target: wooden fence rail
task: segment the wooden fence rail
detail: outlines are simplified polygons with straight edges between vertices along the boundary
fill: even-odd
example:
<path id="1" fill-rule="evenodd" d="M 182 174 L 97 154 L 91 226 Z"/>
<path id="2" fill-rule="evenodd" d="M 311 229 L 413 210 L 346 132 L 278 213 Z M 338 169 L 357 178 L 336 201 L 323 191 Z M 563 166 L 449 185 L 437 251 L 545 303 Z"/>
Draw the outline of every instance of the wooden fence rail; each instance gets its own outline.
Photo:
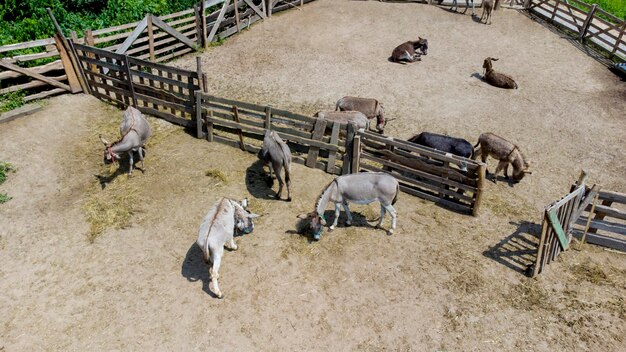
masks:
<path id="1" fill-rule="evenodd" d="M 626 21 L 607 12 L 594 4 L 593 5 L 577 0 L 528 0 L 527 5 L 529 12 L 546 20 L 557 27 L 572 33 L 573 37 L 585 43 L 590 44 L 609 58 L 626 61 L 626 38 L 624 34 L 626 30 Z"/>
<path id="2" fill-rule="evenodd" d="M 587 206 L 582 214 L 577 220 L 575 224 L 574 235 L 584 241 L 594 244 L 615 249 L 626 252 L 626 194 L 617 192 L 600 190 L 598 193 L 598 198 L 594 203 Z"/>
<path id="3" fill-rule="evenodd" d="M 480 162 L 421 146 L 408 142 L 370 132 L 359 132 L 361 148 L 355 158 L 353 172 L 359 170 L 387 172 L 397 178 L 400 182 L 401 191 L 436 203 L 461 212 L 478 215 L 485 178 L 486 165 Z"/>

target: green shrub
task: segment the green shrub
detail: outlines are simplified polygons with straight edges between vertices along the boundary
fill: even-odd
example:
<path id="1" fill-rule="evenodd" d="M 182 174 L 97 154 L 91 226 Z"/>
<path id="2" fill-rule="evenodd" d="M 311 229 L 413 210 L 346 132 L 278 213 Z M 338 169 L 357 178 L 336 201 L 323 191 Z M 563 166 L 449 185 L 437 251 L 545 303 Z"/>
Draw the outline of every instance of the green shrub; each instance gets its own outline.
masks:
<path id="1" fill-rule="evenodd" d="M 26 93 L 18 89 L 18 91 L 10 92 L 4 95 L 0 96 L 0 113 L 9 111 L 20 107 L 25 104 L 24 98 Z"/>

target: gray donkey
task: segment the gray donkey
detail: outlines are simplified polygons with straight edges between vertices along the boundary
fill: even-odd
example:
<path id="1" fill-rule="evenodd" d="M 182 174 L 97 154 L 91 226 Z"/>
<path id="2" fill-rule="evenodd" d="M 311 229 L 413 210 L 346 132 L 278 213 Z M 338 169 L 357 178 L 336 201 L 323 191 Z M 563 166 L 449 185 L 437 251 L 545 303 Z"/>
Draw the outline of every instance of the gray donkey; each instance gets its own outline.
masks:
<path id="1" fill-rule="evenodd" d="M 151 129 L 148 123 L 139 110 L 129 106 L 124 112 L 124 117 L 120 125 L 120 133 L 121 137 L 118 141 L 111 143 L 107 141 L 100 135 L 101 142 L 105 145 L 104 158 L 104 164 L 110 164 L 120 159 L 120 154 L 126 152 L 129 156 L 129 175 L 132 174 L 134 162 L 133 157 L 133 152 L 138 152 L 141 163 L 141 167 L 142 173 L 145 169 L 144 164 L 145 149 L 144 147 L 151 134 Z"/>
<path id="2" fill-rule="evenodd" d="M 275 131 L 266 130 L 261 150 L 259 152 L 258 156 L 265 164 L 269 166 L 270 174 L 270 179 L 272 176 L 272 170 L 273 170 L 279 183 L 279 190 L 277 196 L 278 200 L 281 198 L 284 185 L 286 182 L 288 195 L 287 201 L 291 201 L 290 191 L 291 181 L 291 165 L 292 157 L 291 152 L 288 146 Z M 285 183 L 281 177 L 281 169 L 285 169 Z"/>
<path id="3" fill-rule="evenodd" d="M 357 130 L 364 130 L 368 129 L 369 125 L 369 121 L 367 117 L 362 113 L 358 111 L 318 111 L 314 116 L 314 117 L 331 121 L 338 122 L 344 124 L 352 123 L 356 125 Z"/>
<path id="4" fill-rule="evenodd" d="M 395 62 L 402 63 L 410 62 L 421 61 L 420 55 L 427 55 L 428 45 L 428 40 L 420 37 L 419 36 L 417 41 L 408 41 L 397 46 L 392 52 L 391 60 Z M 421 54 L 416 51 L 420 50 Z"/>
<path id="5" fill-rule="evenodd" d="M 221 198 L 214 204 L 204 218 L 198 232 L 198 238 L 196 242 L 203 252 L 205 262 L 209 265 L 209 269 L 214 292 L 218 298 L 223 298 L 223 294 L 218 286 L 219 270 L 225 246 L 234 251 L 238 248 L 234 240 L 235 230 L 245 234 L 252 233 L 254 226 L 252 219 L 259 216 L 251 213 L 247 210 L 247 198 L 240 203 L 231 199 Z"/>
<path id="6" fill-rule="evenodd" d="M 350 226 L 353 220 L 350 212 L 348 203 L 367 204 L 377 201 L 381 204 L 381 213 L 376 227 L 381 227 L 385 212 L 389 212 L 392 219 L 391 229 L 388 231 L 391 236 L 396 228 L 397 214 L 393 206 L 397 201 L 399 190 L 399 183 L 394 177 L 385 173 L 356 173 L 337 177 L 323 189 L 315 204 L 315 209 L 312 213 L 299 215 L 298 218 L 307 220 L 309 229 L 313 232 L 313 236 L 314 240 L 319 240 L 326 222 L 324 215 L 325 210 L 329 202 L 335 203 L 335 215 L 333 223 L 329 228 L 332 232 L 337 225 L 341 206 L 343 206 L 347 216 L 347 225 Z"/>
<path id="7" fill-rule="evenodd" d="M 373 119 L 374 117 L 377 119 L 377 123 L 376 127 L 379 133 L 383 133 L 386 122 L 384 115 L 384 108 L 382 103 L 375 99 L 346 96 L 338 100 L 336 104 L 336 111 L 358 111 L 364 114 L 369 119 Z"/>
<path id="8" fill-rule="evenodd" d="M 472 16 L 475 16 L 475 11 L 474 2 L 473 0 L 465 0 L 466 4 L 466 8 L 463 12 L 464 15 L 466 13 L 468 8 L 469 8 L 469 2 L 471 1 L 472 5 Z M 451 12 L 453 8 L 454 8 L 458 9 L 457 2 L 457 0 L 453 0 L 452 2 L 452 6 L 450 9 Z"/>
<path id="9" fill-rule="evenodd" d="M 528 170 L 529 166 L 529 162 L 525 158 L 520 149 L 514 144 L 492 133 L 484 133 L 480 135 L 478 142 L 474 147 L 475 148 L 480 145 L 480 153 L 482 162 L 485 163 L 488 157 L 491 156 L 500 161 L 499 162 L 495 172 L 493 181 L 495 184 L 497 174 L 502 170 L 504 170 L 504 175 L 508 180 L 508 165 L 511 164 L 513 168 L 513 172 L 512 177 L 514 182 L 518 182 L 527 174 L 532 174 L 532 172 Z M 478 151 L 475 152 L 474 159 L 477 155 Z"/>

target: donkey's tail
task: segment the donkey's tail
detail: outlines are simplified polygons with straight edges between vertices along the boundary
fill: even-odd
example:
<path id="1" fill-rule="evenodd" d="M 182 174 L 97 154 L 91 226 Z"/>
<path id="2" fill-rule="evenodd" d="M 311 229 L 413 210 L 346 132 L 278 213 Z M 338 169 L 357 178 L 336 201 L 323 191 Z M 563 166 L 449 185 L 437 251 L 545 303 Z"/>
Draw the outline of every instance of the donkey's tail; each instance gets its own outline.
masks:
<path id="1" fill-rule="evenodd" d="M 395 204 L 397 201 L 400 190 L 399 189 L 399 183 L 396 188 L 396 192 L 392 201 L 392 205 L 396 205 Z"/>

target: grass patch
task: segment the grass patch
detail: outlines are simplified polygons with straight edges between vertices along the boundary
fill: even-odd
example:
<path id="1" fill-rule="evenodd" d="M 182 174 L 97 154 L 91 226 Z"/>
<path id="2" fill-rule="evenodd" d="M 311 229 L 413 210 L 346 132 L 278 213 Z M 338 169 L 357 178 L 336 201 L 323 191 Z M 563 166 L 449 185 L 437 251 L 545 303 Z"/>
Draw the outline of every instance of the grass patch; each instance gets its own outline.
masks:
<path id="1" fill-rule="evenodd" d="M 90 229 L 87 235 L 89 242 L 92 243 L 108 228 L 122 229 L 128 227 L 132 216 L 137 210 L 138 199 L 137 190 L 133 187 L 126 187 L 122 185 L 123 189 L 113 190 L 108 188 L 106 192 L 95 194 L 84 203 L 83 210 L 90 225 Z"/>
<path id="2" fill-rule="evenodd" d="M 0 193 L 0 204 L 3 204 L 7 202 L 13 198 L 7 195 L 9 194 L 5 193 Z"/>
<path id="3" fill-rule="evenodd" d="M 514 308 L 522 310 L 533 310 L 542 309 L 551 311 L 555 309 L 549 301 L 549 293 L 544 289 L 533 279 L 527 279 L 524 283 L 516 285 L 513 289 L 509 298 L 511 303 Z"/>
<path id="4" fill-rule="evenodd" d="M 0 185 L 4 183 L 6 181 L 8 173 L 16 171 L 15 170 L 11 163 L 4 162 L 0 162 Z M 3 204 L 7 202 L 13 198 L 6 193 L 0 193 L 0 204 Z"/>
<path id="5" fill-rule="evenodd" d="M 26 95 L 24 91 L 18 90 L 19 91 L 10 92 L 5 94 L 0 97 L 0 113 L 10 111 L 18 108 L 24 105 L 25 103 L 24 99 Z"/>
<path id="6" fill-rule="evenodd" d="M 205 176 L 212 178 L 216 180 L 225 184 L 228 184 L 228 179 L 226 175 L 220 170 L 214 169 L 210 169 L 205 172 Z"/>

